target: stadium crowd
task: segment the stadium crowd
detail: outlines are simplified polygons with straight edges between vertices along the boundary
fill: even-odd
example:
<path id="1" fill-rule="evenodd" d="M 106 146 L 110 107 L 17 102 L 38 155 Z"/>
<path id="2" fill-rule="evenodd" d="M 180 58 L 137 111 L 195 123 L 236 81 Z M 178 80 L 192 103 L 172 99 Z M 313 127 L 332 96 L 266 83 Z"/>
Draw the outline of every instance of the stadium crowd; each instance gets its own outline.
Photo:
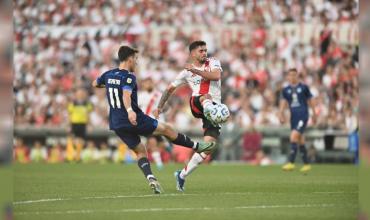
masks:
<path id="1" fill-rule="evenodd" d="M 108 128 L 105 91 L 91 89 L 91 82 L 104 71 L 116 65 L 117 48 L 124 43 L 137 47 L 140 53 L 138 77 L 139 87 L 141 79 L 151 78 L 160 92 L 164 89 L 184 67 L 188 53 L 187 46 L 195 37 L 182 32 L 182 26 L 194 24 L 209 26 L 201 37 L 208 45 L 209 55 L 221 60 L 223 71 L 222 76 L 223 102 L 229 106 L 233 118 L 224 126 L 224 130 L 231 129 L 235 125 L 246 130 L 262 126 L 281 126 L 277 116 L 280 91 L 285 84 L 284 75 L 287 69 L 294 66 L 298 69 L 304 82 L 308 84 L 315 97 L 318 120 L 317 126 L 321 128 L 343 129 L 351 132 L 357 129 L 354 125 L 359 104 L 359 81 L 358 46 L 350 44 L 341 44 L 336 41 L 329 29 L 324 29 L 317 38 L 312 38 L 307 44 L 301 43 L 287 31 L 276 36 L 276 41 L 271 42 L 268 30 L 273 23 L 306 22 L 320 21 L 324 23 L 335 22 L 348 22 L 358 19 L 358 1 L 325 1 L 321 0 L 309 1 L 290 0 L 282 1 L 231 1 L 227 0 L 193 1 L 83 1 L 58 0 L 45 4 L 33 0 L 15 2 L 14 11 L 14 83 L 15 111 L 14 122 L 16 126 L 52 126 L 68 128 L 68 104 L 74 100 L 76 90 L 82 88 L 87 91 L 87 98 L 94 106 L 89 116 L 90 120 L 88 126 L 92 128 Z M 187 87 L 177 91 L 175 96 L 170 101 L 171 108 L 165 113 L 166 121 L 176 125 L 177 130 L 186 131 L 201 127 L 200 121 L 193 118 L 188 105 L 188 100 L 191 94 Z M 35 27 L 58 26 L 80 26 L 103 25 L 112 23 L 134 27 L 138 30 L 137 34 L 128 34 L 121 31 L 105 32 L 99 31 L 93 35 L 85 33 L 76 35 L 65 33 L 59 35 L 50 34 Z M 226 47 L 218 44 L 211 34 L 217 24 L 229 24 L 250 25 L 252 30 L 250 41 L 236 41 Z M 176 31 L 174 39 L 163 38 L 157 45 L 150 44 L 150 38 L 141 31 L 153 29 L 162 25 L 168 25 Z"/>

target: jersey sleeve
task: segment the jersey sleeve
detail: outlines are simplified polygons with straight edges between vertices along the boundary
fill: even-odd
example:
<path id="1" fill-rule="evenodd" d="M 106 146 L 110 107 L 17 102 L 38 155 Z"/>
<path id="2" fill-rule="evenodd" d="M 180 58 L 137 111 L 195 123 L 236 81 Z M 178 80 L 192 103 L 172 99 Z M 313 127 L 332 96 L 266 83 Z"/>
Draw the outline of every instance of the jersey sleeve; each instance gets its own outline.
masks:
<path id="1" fill-rule="evenodd" d="M 309 99 L 313 97 L 313 96 L 308 86 L 306 84 L 305 86 L 305 94 L 308 100 Z"/>
<path id="2" fill-rule="evenodd" d="M 180 73 L 171 84 L 172 86 L 177 87 L 183 84 L 186 84 L 187 82 L 186 78 L 188 77 L 188 71 L 184 70 L 180 72 Z"/>
<path id="3" fill-rule="evenodd" d="M 220 61 L 216 59 L 210 59 L 210 67 L 211 71 L 216 69 L 220 69 L 218 70 L 223 71 L 221 65 Z"/>
<path id="4" fill-rule="evenodd" d="M 131 74 L 123 78 L 122 83 L 121 81 L 121 86 L 122 90 L 132 91 L 136 85 L 136 79 L 135 75 Z"/>
<path id="5" fill-rule="evenodd" d="M 104 73 L 96 79 L 97 84 L 98 86 L 105 85 L 105 77 L 107 73 L 106 71 L 105 73 Z"/>

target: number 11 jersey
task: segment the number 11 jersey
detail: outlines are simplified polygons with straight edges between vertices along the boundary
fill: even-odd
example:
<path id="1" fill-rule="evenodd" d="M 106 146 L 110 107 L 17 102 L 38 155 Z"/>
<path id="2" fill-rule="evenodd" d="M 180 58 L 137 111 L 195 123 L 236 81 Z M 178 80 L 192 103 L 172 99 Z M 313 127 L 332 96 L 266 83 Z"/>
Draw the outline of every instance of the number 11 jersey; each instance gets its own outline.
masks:
<path id="1" fill-rule="evenodd" d="M 97 85 L 105 85 L 106 93 L 108 102 L 110 107 L 109 116 L 109 124 L 111 130 L 129 126 L 131 125 L 128 119 L 128 114 L 124 105 L 123 100 L 123 91 L 126 90 L 131 91 L 131 107 L 136 113 L 138 118 L 139 117 L 144 114 L 138 105 L 137 90 L 136 76 L 128 71 L 123 69 L 116 68 L 108 71 L 104 73 L 99 77 L 97 79 Z"/>

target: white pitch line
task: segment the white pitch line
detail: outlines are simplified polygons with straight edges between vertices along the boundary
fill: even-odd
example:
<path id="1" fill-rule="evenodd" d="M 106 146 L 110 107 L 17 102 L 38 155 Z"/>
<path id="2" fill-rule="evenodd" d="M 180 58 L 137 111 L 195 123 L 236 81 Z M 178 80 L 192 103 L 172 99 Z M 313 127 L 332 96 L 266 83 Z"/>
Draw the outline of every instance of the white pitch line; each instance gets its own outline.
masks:
<path id="1" fill-rule="evenodd" d="M 359 193 L 355 191 L 351 192 L 340 191 L 336 192 L 326 192 L 322 191 L 324 192 L 313 192 L 316 194 L 342 194 L 347 193 L 356 194 Z"/>
<path id="2" fill-rule="evenodd" d="M 15 215 L 50 215 L 61 214 L 59 215 L 66 214 L 81 214 L 104 213 L 118 213 L 141 212 L 160 212 L 183 211 L 193 211 L 198 210 L 202 211 L 219 210 L 233 210 L 238 209 L 236 210 L 245 209 L 265 209 L 288 208 L 323 208 L 334 207 L 334 204 L 303 204 L 299 205 L 254 205 L 250 206 L 228 207 L 205 207 L 197 208 L 199 207 L 179 208 L 153 208 L 131 209 L 109 210 L 101 210 L 89 209 L 75 210 L 53 211 L 47 211 L 25 212 L 15 212 Z"/>
<path id="3" fill-rule="evenodd" d="M 198 194 L 176 193 L 169 194 L 153 195 L 155 194 L 139 195 L 123 195 L 101 196 L 82 197 L 70 198 L 49 198 L 34 200 L 17 201 L 13 202 L 13 205 L 31 204 L 34 203 L 44 203 L 61 201 L 80 200 L 86 200 L 105 199 L 109 199 L 130 198 L 135 198 L 156 197 L 166 197 L 187 196 L 202 196 L 235 195 L 242 195 L 263 194 L 267 194 L 267 192 L 243 192 L 245 193 L 239 192 L 225 192 L 224 193 L 220 193 Z M 311 193 L 318 194 L 336 194 L 351 193 L 355 193 L 353 192 L 345 192 L 341 191 L 339 192 L 313 192 Z M 271 194 L 283 194 L 280 192 L 275 192 Z"/>
<path id="4" fill-rule="evenodd" d="M 186 196 L 203 195 L 201 194 L 176 194 L 172 193 L 174 194 L 167 194 L 157 195 L 153 194 L 143 195 L 126 195 L 106 196 L 95 196 L 87 197 L 67 198 L 55 198 L 45 199 L 33 200 L 19 201 L 13 202 L 13 205 L 17 205 L 35 203 L 39 203 L 50 202 L 61 201 L 78 200 L 82 200 L 101 199 L 108 199 L 127 198 L 135 198 L 154 197 L 161 197 L 180 196 Z"/>
<path id="5" fill-rule="evenodd" d="M 54 202 L 61 201 L 80 200 L 84 200 L 105 199 L 110 199 L 131 198 L 135 198 L 156 197 L 166 197 L 187 196 L 212 196 L 233 195 L 242 195 L 263 194 L 283 194 L 280 192 L 272 192 L 274 193 L 268 192 L 243 192 L 245 193 L 239 192 L 224 192 L 222 193 L 209 193 L 205 194 L 187 193 L 175 193 L 156 195 L 152 194 L 144 195 L 130 195 L 96 196 L 83 197 L 71 198 L 50 198 L 34 200 L 17 201 L 13 202 L 13 205 L 19 205 L 37 203 L 41 203 Z M 355 193 L 359 193 L 357 192 L 348 192 L 340 191 L 338 192 L 313 192 L 311 193 L 318 194 L 334 194 Z"/>

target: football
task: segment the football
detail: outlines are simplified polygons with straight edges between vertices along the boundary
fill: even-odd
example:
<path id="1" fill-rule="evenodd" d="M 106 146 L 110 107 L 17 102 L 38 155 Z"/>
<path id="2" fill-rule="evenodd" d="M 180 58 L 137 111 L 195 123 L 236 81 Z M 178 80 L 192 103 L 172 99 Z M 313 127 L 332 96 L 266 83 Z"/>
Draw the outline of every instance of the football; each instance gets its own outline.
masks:
<path id="1" fill-rule="evenodd" d="M 224 104 L 217 104 L 215 105 L 214 105 L 212 110 L 210 113 L 210 117 L 211 121 L 217 124 L 221 124 L 226 122 L 230 115 L 230 113 L 228 107 Z"/>

